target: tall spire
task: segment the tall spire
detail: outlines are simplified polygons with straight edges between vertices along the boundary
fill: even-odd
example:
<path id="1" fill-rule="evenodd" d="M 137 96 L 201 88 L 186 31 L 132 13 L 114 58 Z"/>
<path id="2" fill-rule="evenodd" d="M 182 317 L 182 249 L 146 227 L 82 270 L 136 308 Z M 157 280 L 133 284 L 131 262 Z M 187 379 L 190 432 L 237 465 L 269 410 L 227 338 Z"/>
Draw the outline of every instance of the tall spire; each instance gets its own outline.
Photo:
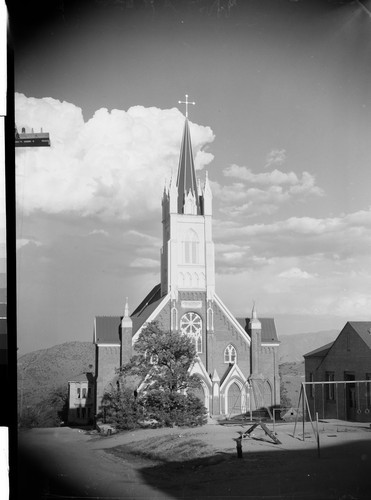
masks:
<path id="1" fill-rule="evenodd" d="M 257 319 L 257 314 L 255 306 L 255 301 L 253 301 L 252 315 L 252 319 Z"/>
<path id="2" fill-rule="evenodd" d="M 201 213 L 195 170 L 193 158 L 191 139 L 188 121 L 186 117 L 183 134 L 180 155 L 177 180 L 178 196 L 178 213 L 184 213 L 184 205 L 186 197 L 190 194 L 194 197 L 195 204 L 197 209 L 197 214 Z"/>
<path id="3" fill-rule="evenodd" d="M 125 318 L 129 317 L 129 310 L 128 301 L 128 297 L 126 297 L 126 301 L 124 311 L 124 316 Z"/>

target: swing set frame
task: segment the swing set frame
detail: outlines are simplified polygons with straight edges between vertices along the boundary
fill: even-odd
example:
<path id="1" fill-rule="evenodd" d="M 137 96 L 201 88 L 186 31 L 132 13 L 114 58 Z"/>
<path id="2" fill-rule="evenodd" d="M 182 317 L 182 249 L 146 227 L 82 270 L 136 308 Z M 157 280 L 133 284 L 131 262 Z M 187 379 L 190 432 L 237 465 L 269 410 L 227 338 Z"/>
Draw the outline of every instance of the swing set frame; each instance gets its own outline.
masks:
<path id="1" fill-rule="evenodd" d="M 299 412 L 301 407 L 302 419 L 302 430 L 303 442 L 305 439 L 305 423 L 307 414 L 314 434 L 318 439 L 318 424 L 316 429 L 314 425 L 314 420 L 318 422 L 318 417 L 319 413 L 316 409 L 316 401 L 320 400 L 316 396 L 316 387 L 321 386 L 321 392 L 320 397 L 322 413 L 322 421 L 326 418 L 336 418 L 336 420 L 342 420 L 349 421 L 350 419 L 346 418 L 349 410 L 348 402 L 349 402 L 347 385 L 352 383 L 351 387 L 357 388 L 355 401 L 357 409 L 356 412 L 357 415 L 362 415 L 362 411 L 361 404 L 365 403 L 365 407 L 363 411 L 364 415 L 366 415 L 365 420 L 355 419 L 355 421 L 371 421 L 371 379 L 365 380 L 347 380 L 308 382 L 302 382 L 297 406 L 293 437 L 295 437 L 297 424 L 300 417 Z M 334 387 L 331 400 L 336 404 L 336 416 L 329 417 L 325 415 L 326 403 L 325 389 L 330 386 Z M 313 412 L 313 417 L 308 399 L 306 387 L 310 387 L 313 392 L 311 398 L 313 402 L 312 408 Z M 366 392 L 363 398 L 360 395 L 360 384 L 365 384 Z M 339 418 L 340 406 L 340 402 L 342 404 L 343 418 Z M 339 386 L 344 386 L 341 394 L 339 390 Z"/>

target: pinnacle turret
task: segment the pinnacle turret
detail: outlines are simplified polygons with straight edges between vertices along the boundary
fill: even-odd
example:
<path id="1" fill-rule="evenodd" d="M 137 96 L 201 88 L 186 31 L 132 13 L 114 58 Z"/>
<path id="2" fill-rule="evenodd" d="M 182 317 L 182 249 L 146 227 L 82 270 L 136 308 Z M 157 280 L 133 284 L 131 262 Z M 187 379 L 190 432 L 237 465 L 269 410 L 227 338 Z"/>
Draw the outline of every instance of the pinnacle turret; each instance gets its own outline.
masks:
<path id="1" fill-rule="evenodd" d="M 194 165 L 190 132 L 189 128 L 188 119 L 186 119 L 184 127 L 183 135 L 180 154 L 178 172 L 177 180 L 178 198 L 178 213 L 184 213 L 184 206 L 187 198 L 190 194 L 194 197 L 195 205 L 195 214 L 201 214 L 200 204 Z"/>

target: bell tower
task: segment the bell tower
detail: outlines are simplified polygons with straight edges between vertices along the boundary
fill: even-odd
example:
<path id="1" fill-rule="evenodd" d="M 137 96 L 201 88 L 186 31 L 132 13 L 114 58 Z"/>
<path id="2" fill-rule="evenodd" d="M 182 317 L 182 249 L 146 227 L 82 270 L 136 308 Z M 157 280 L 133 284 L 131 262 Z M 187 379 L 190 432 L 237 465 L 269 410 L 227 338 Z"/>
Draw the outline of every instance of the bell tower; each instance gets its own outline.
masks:
<path id="1" fill-rule="evenodd" d="M 163 196 L 162 205 L 163 243 L 161 254 L 161 295 L 171 294 L 171 299 L 178 300 L 178 291 L 206 291 L 208 300 L 212 300 L 215 292 L 215 269 L 214 246 L 212 239 L 212 194 L 207 174 L 203 186 L 196 179 L 188 117 L 188 97 L 186 94 L 186 115 L 181 146 L 177 178 L 172 178 L 168 186 L 165 186 Z"/>

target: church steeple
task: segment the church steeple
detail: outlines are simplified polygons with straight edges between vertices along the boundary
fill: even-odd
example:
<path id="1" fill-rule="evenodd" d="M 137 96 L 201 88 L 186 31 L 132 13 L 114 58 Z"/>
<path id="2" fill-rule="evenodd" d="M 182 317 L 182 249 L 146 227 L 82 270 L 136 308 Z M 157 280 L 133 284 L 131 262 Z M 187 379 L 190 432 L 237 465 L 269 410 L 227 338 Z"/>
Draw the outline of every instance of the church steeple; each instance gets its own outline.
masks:
<path id="1" fill-rule="evenodd" d="M 184 128 L 180 154 L 177 179 L 178 201 L 178 213 L 183 214 L 188 212 L 188 210 L 184 208 L 190 204 L 196 206 L 194 211 L 197 215 L 201 214 L 201 210 L 194 165 L 192 149 L 191 139 L 188 121 L 186 117 Z"/>
<path id="2" fill-rule="evenodd" d="M 195 104 L 189 101 L 186 94 L 186 101 L 178 101 L 186 105 L 186 115 L 181 146 L 177 176 L 172 176 L 170 183 L 165 189 L 162 202 L 163 244 L 161 252 L 161 295 L 171 294 L 171 300 L 178 300 L 178 292 L 189 291 L 206 292 L 207 300 L 214 300 L 215 282 L 214 245 L 212 239 L 212 196 L 209 181 L 207 177 L 203 186 L 200 181 L 196 179 L 188 117 L 188 104 Z"/>

